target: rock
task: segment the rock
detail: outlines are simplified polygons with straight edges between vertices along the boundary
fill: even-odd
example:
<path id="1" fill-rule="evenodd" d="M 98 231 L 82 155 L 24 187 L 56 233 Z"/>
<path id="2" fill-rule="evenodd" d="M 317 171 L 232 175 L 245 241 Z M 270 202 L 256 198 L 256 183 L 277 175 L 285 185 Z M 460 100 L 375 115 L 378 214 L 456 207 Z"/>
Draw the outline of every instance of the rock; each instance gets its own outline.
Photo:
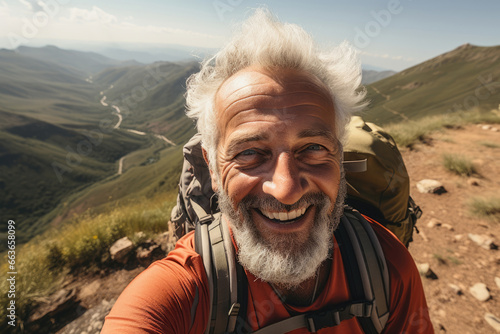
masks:
<path id="1" fill-rule="evenodd" d="M 168 252 L 169 252 L 175 248 L 175 243 L 176 241 L 174 236 L 173 235 L 172 228 L 168 231 L 163 233 L 156 237 L 154 241 L 160 246 L 163 251 L 168 254 Z"/>
<path id="2" fill-rule="evenodd" d="M 453 237 L 454 238 L 454 242 L 458 242 L 462 240 L 464 236 L 462 234 L 458 234 Z"/>
<path id="3" fill-rule="evenodd" d="M 493 127 L 492 129 L 491 127 L 491 131 L 495 132 L 499 132 L 500 130 L 497 128 Z"/>
<path id="4" fill-rule="evenodd" d="M 97 293 L 101 285 L 100 280 L 94 280 L 93 282 L 83 287 L 80 291 L 78 295 L 79 299 L 83 299 L 91 296 Z"/>
<path id="5" fill-rule="evenodd" d="M 493 127 L 490 125 L 483 125 L 481 128 L 484 130 L 489 130 Z"/>
<path id="6" fill-rule="evenodd" d="M 420 274 L 421 275 L 427 278 L 432 279 L 438 279 L 437 275 L 432 271 L 429 264 L 427 263 L 421 263 L 423 264 L 418 264 L 417 267 Z"/>
<path id="7" fill-rule="evenodd" d="M 476 178 L 470 178 L 467 180 L 467 184 L 470 186 L 479 186 L 480 184 L 478 179 Z"/>
<path id="8" fill-rule="evenodd" d="M 463 295 L 463 291 L 462 290 L 458 285 L 452 284 L 451 283 L 447 285 L 454 291 L 457 295 Z"/>
<path id="9" fill-rule="evenodd" d="M 478 245 L 485 249 L 489 250 L 492 249 L 496 249 L 499 247 L 498 246 L 494 244 L 494 242 L 492 238 L 486 235 L 481 235 L 473 234 L 469 233 L 468 235 L 469 239 L 476 243 Z"/>
<path id="10" fill-rule="evenodd" d="M 494 279 L 496 284 L 499 289 L 500 289 L 500 278 L 499 277 L 495 277 L 495 279 Z"/>
<path id="11" fill-rule="evenodd" d="M 30 315 L 29 320 L 31 322 L 36 322 L 41 320 L 44 318 L 50 318 L 73 307 L 77 303 L 76 293 L 74 289 L 69 290 L 65 289 L 62 289 L 45 299 L 37 309 Z"/>
<path id="12" fill-rule="evenodd" d="M 483 283 L 477 283 L 469 289 L 469 291 L 472 295 L 474 297 L 478 300 L 483 302 L 488 300 L 491 297 L 486 285 Z"/>
<path id="13" fill-rule="evenodd" d="M 435 180 L 425 179 L 420 181 L 416 184 L 417 188 L 420 193 L 425 193 L 438 194 L 445 193 L 446 191 L 442 183 Z"/>
<path id="14" fill-rule="evenodd" d="M 84 313 L 78 318 L 72 322 L 68 324 L 57 333 L 59 334 L 80 334 L 84 333 L 93 334 L 99 334 L 102 328 L 104 321 L 105 317 L 109 312 L 117 299 L 110 300 L 112 301 L 103 300 L 101 304 L 94 307 L 88 310 Z"/>
<path id="15" fill-rule="evenodd" d="M 432 228 L 436 227 L 437 226 L 441 226 L 441 221 L 438 220 L 434 218 L 431 218 L 427 225 L 427 227 Z"/>
<path id="16" fill-rule="evenodd" d="M 442 227 L 445 228 L 450 231 L 454 231 L 454 229 L 452 225 L 448 224 L 444 223 L 446 224 L 442 224 Z"/>
<path id="17" fill-rule="evenodd" d="M 489 325 L 494 328 L 496 332 L 500 332 L 500 319 L 498 318 L 494 315 L 490 313 L 486 313 L 484 317 L 484 318 Z"/>
<path id="18" fill-rule="evenodd" d="M 111 258 L 116 261 L 124 264 L 127 262 L 129 253 L 133 250 L 134 246 L 132 242 L 127 236 L 116 241 L 111 247 L 109 251 L 110 251 Z"/>
<path id="19" fill-rule="evenodd" d="M 146 267 L 150 265 L 157 256 L 154 256 L 161 252 L 162 254 L 160 255 L 165 255 L 162 253 L 160 245 L 158 245 L 154 243 L 155 244 L 152 244 L 148 247 L 142 247 L 142 246 L 137 249 L 136 256 L 138 261 L 142 266 Z"/>

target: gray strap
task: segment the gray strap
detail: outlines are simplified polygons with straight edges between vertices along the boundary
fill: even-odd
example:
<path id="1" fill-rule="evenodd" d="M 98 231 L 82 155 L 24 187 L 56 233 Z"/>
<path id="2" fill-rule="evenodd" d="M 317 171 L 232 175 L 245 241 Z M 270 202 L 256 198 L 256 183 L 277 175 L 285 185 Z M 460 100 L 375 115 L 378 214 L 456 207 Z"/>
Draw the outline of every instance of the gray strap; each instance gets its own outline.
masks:
<path id="1" fill-rule="evenodd" d="M 366 298 L 370 300 L 374 299 L 374 311 L 371 317 L 374 326 L 378 333 L 381 333 L 389 316 L 389 275 L 384 255 L 377 238 L 371 227 L 361 215 L 345 212 L 342 218 L 346 223 L 346 229 L 351 238 L 358 264 L 362 280 Z M 359 239 L 359 243 L 355 242 Z"/>
<path id="2" fill-rule="evenodd" d="M 230 284 L 228 262 L 226 256 L 225 247 L 223 239 L 223 235 L 220 215 L 217 215 L 217 217 L 209 227 L 210 239 L 212 250 L 213 262 L 216 276 L 214 282 L 216 282 L 216 292 L 217 296 L 214 308 L 215 314 L 214 333 L 222 333 L 226 332 L 228 320 L 228 310 L 231 308 L 229 288 Z"/>
<path id="3" fill-rule="evenodd" d="M 364 160 L 348 161 L 343 161 L 343 165 L 345 172 L 363 172 L 367 171 L 367 159 L 362 159 Z"/>
<path id="4" fill-rule="evenodd" d="M 358 303 L 353 303 L 337 309 L 323 310 L 302 314 L 288 318 L 253 332 L 255 334 L 267 334 L 286 333 L 301 328 L 306 328 L 313 333 L 323 328 L 331 327 L 339 325 L 344 320 L 350 319 L 353 317 L 370 317 L 372 310 L 372 304 L 368 302 L 360 302 Z"/>

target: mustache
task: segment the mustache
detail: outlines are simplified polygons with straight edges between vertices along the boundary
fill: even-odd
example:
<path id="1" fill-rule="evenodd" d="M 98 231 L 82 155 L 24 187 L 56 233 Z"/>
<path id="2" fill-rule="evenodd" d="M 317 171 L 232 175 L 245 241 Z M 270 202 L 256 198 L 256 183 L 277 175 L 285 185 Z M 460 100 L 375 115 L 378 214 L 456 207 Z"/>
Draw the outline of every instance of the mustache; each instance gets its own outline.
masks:
<path id="1" fill-rule="evenodd" d="M 299 209 L 306 208 L 312 205 L 324 205 L 331 202 L 329 198 L 326 194 L 322 193 L 309 193 L 304 195 L 295 203 L 290 205 L 284 204 L 280 202 L 270 195 L 258 195 L 260 196 L 249 195 L 242 199 L 239 205 L 240 209 L 256 209 L 275 212 L 278 211 L 291 211 Z"/>

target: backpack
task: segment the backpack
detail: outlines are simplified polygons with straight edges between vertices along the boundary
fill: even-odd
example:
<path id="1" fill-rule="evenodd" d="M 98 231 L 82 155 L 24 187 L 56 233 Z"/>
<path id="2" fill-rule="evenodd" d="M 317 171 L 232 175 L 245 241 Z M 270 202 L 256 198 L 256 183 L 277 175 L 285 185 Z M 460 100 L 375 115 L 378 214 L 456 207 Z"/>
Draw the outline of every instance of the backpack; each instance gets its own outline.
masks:
<path id="1" fill-rule="evenodd" d="M 353 207 L 384 224 L 408 247 L 414 226 L 421 213 L 409 196 L 409 179 L 401 156 L 392 137 L 374 124 L 366 123 L 359 117 L 354 117 L 349 125 L 348 143 L 344 151 L 344 168 L 348 185 L 347 205 L 335 235 L 343 260 L 353 302 L 310 313 L 295 316 L 256 331 L 260 334 L 287 332 L 304 326 L 312 332 L 337 325 L 342 321 L 356 316 L 365 333 L 381 333 L 389 316 L 389 276 L 382 249 L 369 223 Z M 177 204 L 172 210 L 171 218 L 176 234 L 179 238 L 191 230 L 195 229 L 195 249 L 202 256 L 209 284 L 210 306 L 210 319 L 206 333 L 248 333 L 249 329 L 245 320 L 247 301 L 246 277 L 241 267 L 235 259 L 233 247 L 229 233 L 218 212 L 216 196 L 211 187 L 210 175 L 201 151 L 201 136 L 197 133 L 184 147 L 184 163 L 179 185 Z"/>

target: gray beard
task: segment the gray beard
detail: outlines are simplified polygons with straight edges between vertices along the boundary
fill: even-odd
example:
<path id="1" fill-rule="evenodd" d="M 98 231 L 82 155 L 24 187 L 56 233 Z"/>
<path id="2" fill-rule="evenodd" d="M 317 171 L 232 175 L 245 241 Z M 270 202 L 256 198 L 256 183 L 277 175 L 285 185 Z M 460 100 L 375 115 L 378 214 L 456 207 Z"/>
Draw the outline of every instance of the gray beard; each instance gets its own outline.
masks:
<path id="1" fill-rule="evenodd" d="M 337 228 L 343 213 L 344 202 L 346 191 L 346 183 L 343 174 L 340 180 L 338 194 L 334 204 L 329 197 L 323 193 L 306 194 L 296 203 L 292 205 L 285 205 L 270 196 L 247 196 L 240 203 L 237 210 L 234 209 L 231 200 L 223 190 L 218 192 L 220 210 L 232 228 L 233 235 L 238 247 L 238 260 L 244 268 L 263 281 L 290 289 L 294 289 L 301 283 L 314 276 L 318 268 L 328 257 L 333 244 L 333 233 Z M 256 208 L 260 210 L 275 211 L 292 210 L 313 205 L 316 209 L 313 228 L 306 239 L 297 237 L 296 233 L 279 234 L 263 237 L 254 224 L 251 217 L 251 210 Z M 220 184 L 218 189 L 223 189 Z"/>

